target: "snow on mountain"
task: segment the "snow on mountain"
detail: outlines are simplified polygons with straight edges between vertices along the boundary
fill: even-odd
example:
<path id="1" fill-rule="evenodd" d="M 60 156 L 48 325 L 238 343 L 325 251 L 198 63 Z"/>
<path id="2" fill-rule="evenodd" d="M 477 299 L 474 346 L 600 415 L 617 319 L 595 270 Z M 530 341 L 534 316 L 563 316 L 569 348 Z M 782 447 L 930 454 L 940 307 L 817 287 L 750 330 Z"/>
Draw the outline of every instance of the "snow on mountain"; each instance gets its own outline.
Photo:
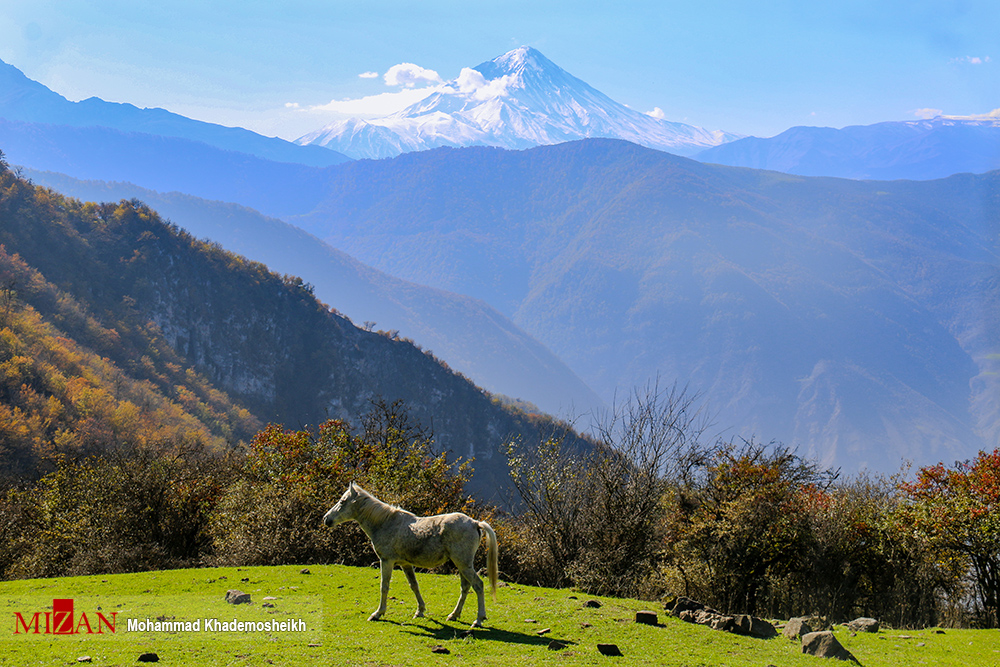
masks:
<path id="1" fill-rule="evenodd" d="M 444 146 L 487 145 L 513 149 L 520 149 L 586 138 L 615 138 L 686 156 L 740 137 L 736 135 L 663 120 L 628 108 L 566 72 L 532 47 L 520 47 L 474 68 L 463 68 L 459 76 L 417 103 L 389 116 L 368 120 L 353 118 L 332 123 L 297 140 L 302 145 L 317 144 L 357 158 L 379 158 Z"/>

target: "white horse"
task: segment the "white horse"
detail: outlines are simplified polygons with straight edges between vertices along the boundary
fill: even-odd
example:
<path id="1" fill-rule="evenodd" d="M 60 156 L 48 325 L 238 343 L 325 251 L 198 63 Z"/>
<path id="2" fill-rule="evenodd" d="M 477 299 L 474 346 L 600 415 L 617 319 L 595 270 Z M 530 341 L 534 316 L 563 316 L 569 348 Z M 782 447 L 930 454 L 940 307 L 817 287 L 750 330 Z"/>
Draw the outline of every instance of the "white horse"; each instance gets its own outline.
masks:
<path id="1" fill-rule="evenodd" d="M 495 602 L 498 571 L 497 539 L 494 531 L 488 523 L 475 520 L 462 513 L 452 513 L 419 518 L 410 512 L 382 502 L 353 482 L 339 500 L 324 516 L 324 523 L 329 527 L 352 519 L 358 523 L 370 539 L 381 565 L 381 594 L 379 607 L 367 620 L 374 621 L 382 617 L 385 612 L 392 571 L 395 564 L 400 565 L 416 598 L 418 608 L 414 617 L 423 617 L 425 609 L 413 568 L 435 568 L 450 559 L 457 566 L 461 581 L 461 593 L 456 607 L 447 618 L 452 621 L 459 619 L 470 587 L 474 589 L 478 597 L 478 616 L 472 627 L 481 627 L 486 617 L 483 582 L 473 569 L 473 559 L 484 536 L 489 538 L 487 569 Z"/>

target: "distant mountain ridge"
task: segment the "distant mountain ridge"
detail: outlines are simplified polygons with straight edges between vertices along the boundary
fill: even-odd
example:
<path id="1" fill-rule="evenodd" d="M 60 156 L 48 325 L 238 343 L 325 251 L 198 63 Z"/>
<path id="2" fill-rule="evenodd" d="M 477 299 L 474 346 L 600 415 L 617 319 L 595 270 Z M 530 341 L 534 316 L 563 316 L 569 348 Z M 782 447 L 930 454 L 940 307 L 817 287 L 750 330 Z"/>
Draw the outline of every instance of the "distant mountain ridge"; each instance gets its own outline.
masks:
<path id="1" fill-rule="evenodd" d="M 747 137 L 697 153 L 694 157 L 702 162 L 772 170 L 806 176 L 826 176 L 872 180 L 894 180 L 899 179 L 928 180 L 946 177 L 958 173 L 983 173 L 1000 168 L 1000 118 L 968 118 L 940 116 L 929 120 L 886 122 L 865 126 L 851 126 L 840 129 L 813 127 L 795 127 L 770 138 Z"/>
<path id="2" fill-rule="evenodd" d="M 331 172 L 323 203 L 290 221 L 377 268 L 402 278 L 482 298 L 553 350 L 609 403 L 617 392 L 658 376 L 684 384 L 706 397 L 720 427 L 741 436 L 781 440 L 830 465 L 895 473 L 904 459 L 926 462 L 967 458 L 980 446 L 1000 446 L 1000 385 L 995 374 L 1000 364 L 1000 221 L 995 211 L 1000 172 L 935 181 L 871 182 L 797 176 L 705 164 L 617 141 L 592 139 L 514 152 L 491 148 L 438 149 L 385 160 L 352 162 Z"/>
<path id="3" fill-rule="evenodd" d="M 56 173 L 25 170 L 33 182 L 85 201 L 114 201 L 137 198 L 196 237 L 219 243 L 226 249 L 263 263 L 276 272 L 297 275 L 314 286 L 317 297 L 351 318 L 355 324 L 390 331 L 395 330 L 447 362 L 449 366 L 491 392 L 526 401 L 553 416 L 570 419 L 603 410 L 603 401 L 550 351 L 515 326 L 510 320 L 480 300 L 400 280 L 363 264 L 300 229 L 238 205 L 202 200 L 188 195 L 157 193 L 131 184 L 82 181 Z"/>
<path id="4" fill-rule="evenodd" d="M 93 97 L 77 102 L 72 102 L 43 85 L 28 78 L 16 68 L 0 60 L 0 118 L 24 122 L 81 127 L 104 127 L 131 133 L 141 133 L 201 142 L 219 149 L 243 153 L 274 161 L 295 163 L 321 167 L 346 162 L 349 158 L 334 151 L 313 146 L 302 146 L 277 138 L 266 137 L 242 128 L 224 126 L 195 120 L 157 108 L 151 109 L 140 109 L 131 104 L 112 103 Z"/>
<path id="5" fill-rule="evenodd" d="M 58 310 L 68 306 L 22 280 L 29 272 L 44 278 L 77 302 L 93 320 L 98 353 L 117 364 L 117 370 L 105 362 L 102 388 L 94 378 L 62 378 L 62 384 L 74 386 L 64 413 L 80 412 L 70 425 L 87 443 L 96 437 L 113 449 L 117 435 L 97 433 L 88 415 L 103 407 L 103 385 L 114 391 L 115 372 L 125 373 L 120 391 L 130 392 L 133 377 L 148 385 L 148 377 L 216 431 L 246 440 L 247 428 L 271 421 L 293 429 L 341 418 L 356 427 L 374 400 L 403 401 L 412 418 L 432 431 L 438 448 L 454 457 L 474 458 L 475 475 L 467 487 L 481 499 L 506 504 L 509 480 L 504 445 L 510 437 L 530 442 L 565 431 L 551 420 L 511 410 L 409 342 L 384 333 L 366 332 L 316 300 L 309 286 L 294 277 L 277 275 L 262 265 L 197 240 L 164 221 L 144 204 L 129 201 L 100 205 L 71 201 L 16 178 L 0 163 L 0 278 L 9 279 L 4 259 L 15 254 L 31 268 L 20 273 L 17 309 L 25 303 L 59 324 Z M 54 413 L 48 389 L 34 378 L 13 337 L 4 332 L 0 345 L 0 361 L 5 381 L 11 373 L 38 388 L 31 396 L 0 391 L 0 415 L 16 414 L 24 402 Z M 95 342 L 79 335 L 77 340 L 62 339 L 65 348 L 86 348 Z M 9 422 L 0 422 L 2 448 L 22 444 L 7 438 Z M 73 442 L 69 431 L 49 434 L 59 447 Z M 590 446 L 569 432 L 571 446 Z M 191 418 L 174 410 L 177 422 Z M 169 344 L 163 350 L 144 341 Z M 75 336 L 65 326 L 60 336 Z M 62 359 L 40 360 L 50 366 Z M 18 387 L 22 381 L 0 383 Z M 177 443 L 187 441 L 182 430 Z"/>
<path id="6" fill-rule="evenodd" d="M 297 144 L 326 146 L 355 158 L 381 158 L 444 146 L 454 147 L 482 145 L 521 149 L 592 137 L 618 138 L 660 150 L 686 155 L 738 138 L 732 134 L 659 119 L 626 107 L 568 73 L 531 47 L 520 47 L 471 69 L 466 67 L 457 79 L 451 81 L 441 90 L 395 114 L 373 120 L 351 119 L 335 122 L 298 139 Z"/>

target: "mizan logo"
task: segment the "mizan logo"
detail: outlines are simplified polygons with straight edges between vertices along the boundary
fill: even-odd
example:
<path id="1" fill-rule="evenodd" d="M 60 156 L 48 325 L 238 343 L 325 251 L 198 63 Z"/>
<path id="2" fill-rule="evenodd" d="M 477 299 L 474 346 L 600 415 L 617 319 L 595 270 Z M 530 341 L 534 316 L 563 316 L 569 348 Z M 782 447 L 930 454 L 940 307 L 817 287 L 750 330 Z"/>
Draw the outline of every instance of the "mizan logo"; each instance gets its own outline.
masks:
<path id="1" fill-rule="evenodd" d="M 14 612 L 14 634 L 45 634 L 62 635 L 85 634 L 103 634 L 107 631 L 115 634 L 116 612 L 111 612 L 111 619 L 97 611 L 94 616 L 88 616 L 87 612 L 74 613 L 74 599 L 54 599 L 51 612 L 35 612 L 29 619 L 19 612 Z"/>

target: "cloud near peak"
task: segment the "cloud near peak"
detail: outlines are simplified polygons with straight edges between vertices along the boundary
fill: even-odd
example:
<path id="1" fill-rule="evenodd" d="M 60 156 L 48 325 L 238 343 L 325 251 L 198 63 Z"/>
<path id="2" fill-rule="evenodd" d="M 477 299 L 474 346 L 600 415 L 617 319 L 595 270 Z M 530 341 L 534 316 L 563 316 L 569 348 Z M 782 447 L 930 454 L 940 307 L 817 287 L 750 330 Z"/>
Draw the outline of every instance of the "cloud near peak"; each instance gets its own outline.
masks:
<path id="1" fill-rule="evenodd" d="M 412 88 L 419 84 L 423 85 L 442 84 L 443 81 L 437 72 L 417 65 L 412 63 L 400 63 L 389 68 L 384 76 L 384 80 L 387 85 L 394 86 L 400 86 L 408 88 Z"/>
<path id="2" fill-rule="evenodd" d="M 472 95 L 476 100 L 484 100 L 507 95 L 507 89 L 514 79 L 509 75 L 505 75 L 496 79 L 488 80 L 477 70 L 464 66 L 455 82 L 458 87 L 459 92 Z"/>
<path id="3" fill-rule="evenodd" d="M 920 108 L 908 112 L 919 119 L 931 119 L 943 114 L 943 110 L 934 108 Z"/>

